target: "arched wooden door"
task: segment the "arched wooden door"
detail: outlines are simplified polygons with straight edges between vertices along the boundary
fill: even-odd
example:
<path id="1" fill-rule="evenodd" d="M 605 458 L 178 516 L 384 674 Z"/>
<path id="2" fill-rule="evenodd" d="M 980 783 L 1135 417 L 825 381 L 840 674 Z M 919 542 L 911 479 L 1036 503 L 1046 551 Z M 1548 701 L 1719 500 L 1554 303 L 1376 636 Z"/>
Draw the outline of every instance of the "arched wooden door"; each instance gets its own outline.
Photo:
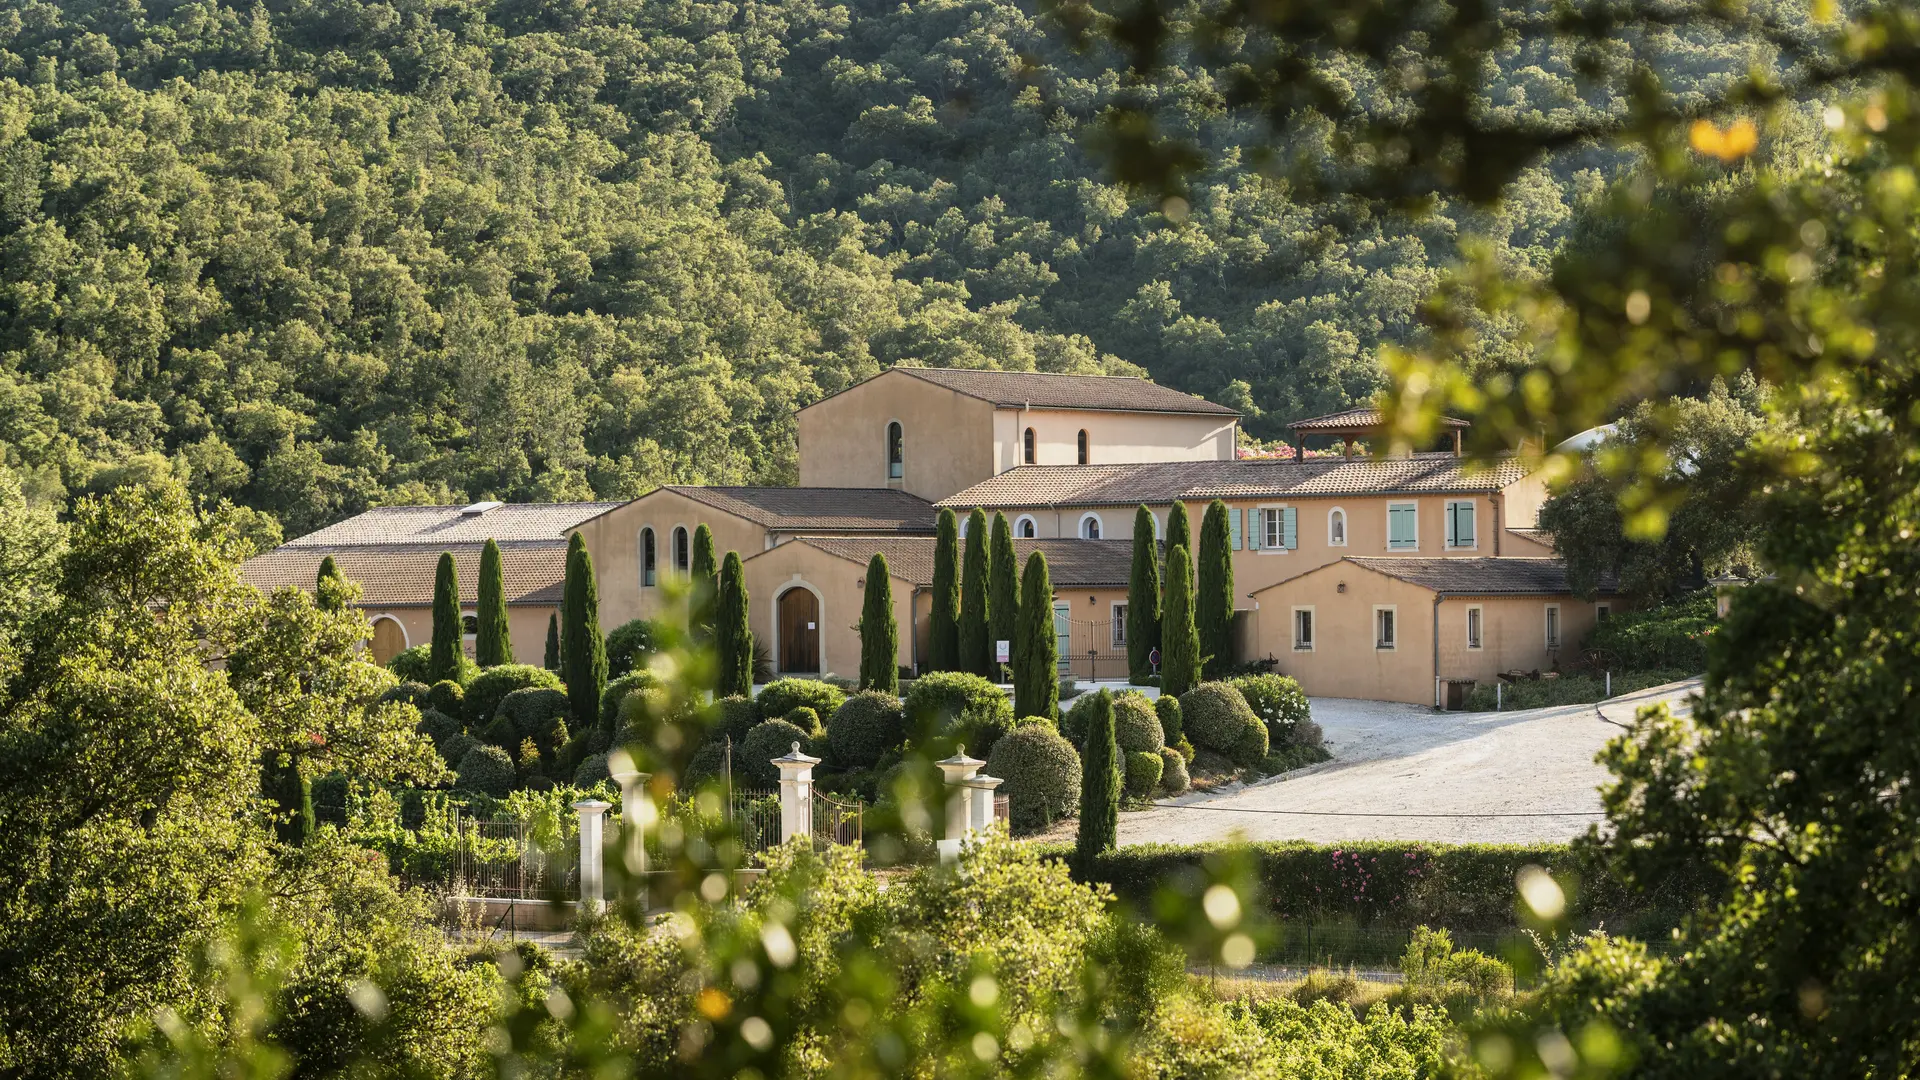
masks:
<path id="1" fill-rule="evenodd" d="M 777 603 L 779 630 L 779 668 L 782 673 L 812 674 L 820 672 L 819 633 L 819 602 L 809 589 L 795 586 L 779 596 Z"/>
<path id="2" fill-rule="evenodd" d="M 405 632 L 399 622 L 389 617 L 380 619 L 373 624 L 372 653 L 375 662 L 383 666 L 407 648 Z"/>

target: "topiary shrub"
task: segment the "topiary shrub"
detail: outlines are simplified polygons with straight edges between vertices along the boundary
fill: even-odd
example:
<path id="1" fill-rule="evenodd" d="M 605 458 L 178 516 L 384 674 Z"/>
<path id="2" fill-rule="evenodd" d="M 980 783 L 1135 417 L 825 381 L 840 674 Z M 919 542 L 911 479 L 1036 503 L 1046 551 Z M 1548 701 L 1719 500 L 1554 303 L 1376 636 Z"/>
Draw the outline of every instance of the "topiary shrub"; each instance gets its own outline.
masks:
<path id="1" fill-rule="evenodd" d="M 877 690 L 854 694 L 832 715 L 827 725 L 828 738 L 834 761 L 844 767 L 857 769 L 872 768 L 886 752 L 900 745 L 904 738 L 904 706 L 900 699 Z"/>
<path id="2" fill-rule="evenodd" d="M 735 774 L 747 786 L 763 789 L 777 788 L 780 771 L 771 763 L 773 759 L 787 756 L 796 742 L 804 749 L 810 734 L 782 719 L 773 719 L 757 724 L 735 748 L 733 764 Z"/>
<path id="3" fill-rule="evenodd" d="M 787 712 L 782 718 L 799 729 L 808 732 L 810 738 L 825 734 L 817 711 L 807 706 L 799 706 Z"/>
<path id="4" fill-rule="evenodd" d="M 462 716 L 465 712 L 465 696 L 463 687 L 459 683 L 449 680 L 441 680 L 430 687 L 428 697 L 428 705 L 435 710 L 451 716 Z"/>
<path id="5" fill-rule="evenodd" d="M 1170 746 L 1177 746 L 1186 738 L 1180 701 L 1177 697 L 1163 694 L 1154 700 L 1155 711 L 1161 723 L 1164 743 Z"/>
<path id="6" fill-rule="evenodd" d="M 721 777 L 725 766 L 725 745 L 723 740 L 717 737 L 710 737 L 696 751 L 690 759 L 682 777 L 681 790 L 691 790 Z M 741 743 L 736 738 L 734 748 L 737 756 Z"/>
<path id="7" fill-rule="evenodd" d="M 1169 794 L 1177 795 L 1189 790 L 1191 785 L 1186 760 L 1179 751 L 1171 747 L 1164 747 L 1160 752 L 1162 763 L 1162 770 L 1160 783 L 1161 789 Z"/>
<path id="8" fill-rule="evenodd" d="M 1226 681 L 1240 692 L 1251 709 L 1265 724 L 1268 730 L 1270 745 L 1276 747 L 1292 744 L 1295 731 L 1301 723 L 1311 723 L 1311 710 L 1307 697 L 1293 678 L 1275 674 L 1260 674 L 1232 678 Z"/>
<path id="9" fill-rule="evenodd" d="M 416 730 L 430 739 L 436 746 L 463 731 L 463 727 L 458 719 L 435 710 L 429 709 L 422 712 Z"/>
<path id="10" fill-rule="evenodd" d="M 1198 685 L 1179 698 L 1185 733 L 1199 749 L 1217 752 L 1231 756 L 1244 738 L 1247 725 L 1260 723 L 1239 691 L 1224 682 L 1206 682 Z"/>
<path id="11" fill-rule="evenodd" d="M 535 791 L 549 791 L 559 787 L 558 783 L 552 777 L 542 774 L 533 774 L 526 777 L 522 785 L 525 789 Z"/>
<path id="12" fill-rule="evenodd" d="M 1254 718 L 1243 727 L 1241 735 L 1229 753 L 1235 763 L 1243 767 L 1263 766 L 1268 756 L 1270 747 L 1268 730 L 1265 724 Z"/>
<path id="13" fill-rule="evenodd" d="M 393 702 L 414 705 L 418 708 L 424 709 L 430 707 L 429 696 L 430 689 L 426 684 L 415 681 L 403 681 L 381 693 L 377 701 L 382 704 Z"/>
<path id="14" fill-rule="evenodd" d="M 403 680 L 425 684 L 429 682 L 431 645 L 420 645 L 404 650 L 391 659 L 387 665 L 388 670 Z M 464 686 L 476 676 L 479 670 L 472 660 L 463 655 L 458 658 L 459 672 L 454 680 Z"/>
<path id="15" fill-rule="evenodd" d="M 1058 727 L 1061 734 L 1078 750 L 1084 747 L 1091 714 L 1097 695 L 1082 695 L 1073 705 L 1063 710 Z"/>
<path id="16" fill-rule="evenodd" d="M 517 726 L 510 717 L 496 715 L 496 718 L 479 731 L 479 739 L 486 744 L 509 750 L 516 748 L 523 737 Z"/>
<path id="17" fill-rule="evenodd" d="M 719 699 L 715 704 L 715 716 L 711 721 L 712 725 L 710 739 L 717 743 L 723 743 L 723 737 L 730 737 L 737 748 L 747 734 L 760 720 L 757 707 L 751 699 L 737 695 Z"/>
<path id="18" fill-rule="evenodd" d="M 755 698 L 762 720 L 782 718 L 794 708 L 803 706 L 812 708 L 817 715 L 831 715 L 845 700 L 845 692 L 827 682 L 811 679 L 785 678 L 768 683 Z"/>
<path id="19" fill-rule="evenodd" d="M 1132 797 L 1142 799 L 1149 798 L 1161 781 L 1165 766 L 1159 752 L 1127 751 L 1125 755 L 1125 792 Z"/>
<path id="20" fill-rule="evenodd" d="M 507 751 L 497 746 L 481 745 L 464 754 L 457 767 L 458 787 L 502 798 L 513 790 L 516 779 L 515 765 Z"/>
<path id="21" fill-rule="evenodd" d="M 1043 829 L 1076 813 L 1080 797 L 1081 765 L 1078 751 L 1047 721 L 1030 718 L 996 741 L 987 761 L 986 772 L 1005 781 L 999 791 L 1009 797 L 1010 825 L 1014 831 L 1027 832 Z"/>
<path id="22" fill-rule="evenodd" d="M 511 721 L 520 738 L 531 738 L 542 742 L 543 752 L 546 745 L 545 741 L 557 723 L 563 722 L 570 713 L 568 695 L 563 691 L 545 688 L 531 688 L 512 692 L 502 699 L 496 714 L 497 718 Z"/>
<path id="23" fill-rule="evenodd" d="M 436 746 L 439 754 L 448 767 L 457 769 L 458 765 L 471 750 L 486 744 L 471 735 L 460 733 L 452 736 Z"/>
<path id="24" fill-rule="evenodd" d="M 1155 754 L 1165 745 L 1161 724 L 1152 703 L 1141 694 L 1123 692 L 1113 696 L 1116 743 L 1122 751 Z"/>
<path id="25" fill-rule="evenodd" d="M 656 650 L 656 635 L 654 625 L 647 619 L 634 619 L 615 628 L 606 636 L 606 650 L 609 678 L 617 679 L 645 666 L 646 658 Z"/>
<path id="26" fill-rule="evenodd" d="M 604 782 L 612 782 L 608 766 L 608 755 L 604 753 L 594 753 L 586 756 L 575 770 L 572 780 L 574 787 L 588 789 Z"/>
<path id="27" fill-rule="evenodd" d="M 466 688 L 466 719 L 471 726 L 483 727 L 495 717 L 501 702 L 508 694 L 525 689 L 541 689 L 562 690 L 563 686 L 557 673 L 532 665 L 511 664 L 497 666 L 481 671 Z"/>
<path id="28" fill-rule="evenodd" d="M 648 671 L 639 671 L 626 674 L 611 681 L 602 695 L 599 715 L 601 728 L 609 734 L 617 730 L 621 714 L 621 707 L 626 698 L 635 691 L 658 686 L 658 679 Z"/>
<path id="29" fill-rule="evenodd" d="M 973 756 L 983 758 L 989 755 L 995 742 L 1013 728 L 1015 719 L 1012 704 L 999 686 L 978 675 L 951 671 L 930 673 L 914 681 L 904 700 L 904 711 L 911 735 L 926 736 L 936 734 L 951 736 Z"/>

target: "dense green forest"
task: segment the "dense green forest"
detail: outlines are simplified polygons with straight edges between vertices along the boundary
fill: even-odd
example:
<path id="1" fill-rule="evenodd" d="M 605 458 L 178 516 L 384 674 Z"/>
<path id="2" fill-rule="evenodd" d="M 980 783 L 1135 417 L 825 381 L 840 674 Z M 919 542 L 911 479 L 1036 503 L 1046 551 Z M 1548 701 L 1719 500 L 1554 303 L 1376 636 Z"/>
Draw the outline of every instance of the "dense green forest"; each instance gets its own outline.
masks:
<path id="1" fill-rule="evenodd" d="M 1497 213 L 1438 203 L 1416 216 L 1346 199 L 1298 201 L 1235 154 L 1248 122 L 1219 108 L 1214 76 L 1190 64 L 1151 90 L 1128 89 L 1107 56 L 1072 53 L 1028 5 L 1005 0 L 533 3 L 528 0 L 279 0 L 269 3 L 0 0 L 0 460 L 43 502 L 171 471 L 201 496 L 251 507 L 257 539 L 296 534 L 378 503 L 490 497 L 524 500 L 633 496 L 660 482 L 784 483 L 796 476 L 792 410 L 895 362 L 1049 370 L 1136 372 L 1244 409 L 1252 436 L 1273 438 L 1287 420 L 1365 399 L 1383 382 L 1374 348 L 1418 335 L 1417 308 L 1468 235 L 1483 237 L 1509 267 L 1543 269 L 1581 203 L 1622 168 L 1623 151 L 1566 151 L 1521 176 Z M 1121 95 L 1145 93 L 1218 158 L 1177 205 L 1136 198 L 1109 184 L 1082 136 Z M 1624 106 L 1580 85 L 1564 55 L 1518 43 L 1487 80 L 1489 109 L 1551 123 Z M 1701 30 L 1653 43 L 1680 97 L 1708 92 L 1767 56 Z M 1355 102 L 1379 93 L 1354 71 Z"/>

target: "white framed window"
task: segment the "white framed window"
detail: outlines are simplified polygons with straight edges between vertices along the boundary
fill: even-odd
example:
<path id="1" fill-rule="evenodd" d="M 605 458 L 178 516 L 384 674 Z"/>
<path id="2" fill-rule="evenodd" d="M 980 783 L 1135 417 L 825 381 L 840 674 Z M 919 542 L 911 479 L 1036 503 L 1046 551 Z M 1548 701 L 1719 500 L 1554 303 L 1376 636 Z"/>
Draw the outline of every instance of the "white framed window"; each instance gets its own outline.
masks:
<path id="1" fill-rule="evenodd" d="M 1287 551 L 1298 548 L 1297 507 L 1262 507 L 1256 513 L 1257 527 L 1255 541 L 1260 550 Z"/>
<path id="2" fill-rule="evenodd" d="M 1127 647 L 1127 622 L 1128 604 L 1121 602 L 1114 602 L 1111 606 L 1111 646 L 1116 649 Z"/>
<path id="3" fill-rule="evenodd" d="M 1079 524 L 1078 533 L 1081 539 L 1097 540 L 1103 537 L 1103 524 L 1098 514 L 1089 512 L 1083 515 Z"/>
<path id="4" fill-rule="evenodd" d="M 1292 627 L 1293 635 L 1292 646 L 1295 651 L 1309 652 L 1314 650 L 1314 629 L 1315 609 L 1311 606 L 1297 606 L 1292 609 Z"/>
<path id="5" fill-rule="evenodd" d="M 1387 549 L 1392 550 L 1418 550 L 1418 504 L 1414 502 L 1393 502 L 1387 504 Z"/>
<path id="6" fill-rule="evenodd" d="M 1465 629 L 1466 633 L 1466 648 L 1470 650 L 1478 650 L 1483 648 L 1483 608 L 1477 605 L 1468 607 L 1466 611 Z"/>
<path id="7" fill-rule="evenodd" d="M 1476 531 L 1476 503 L 1472 500 L 1450 500 L 1445 505 L 1445 519 L 1446 529 L 1445 546 L 1450 549 L 1472 549 L 1477 546 Z"/>
<path id="8" fill-rule="evenodd" d="M 1544 624 L 1545 634 L 1545 647 L 1549 650 L 1557 650 L 1560 646 L 1560 604 L 1547 604 L 1545 608 Z"/>
<path id="9" fill-rule="evenodd" d="M 1013 535 L 1018 538 L 1032 539 L 1037 537 L 1037 523 L 1031 515 L 1020 515 L 1013 524 Z"/>
<path id="10" fill-rule="evenodd" d="M 903 426 L 899 421 L 891 421 L 887 427 L 886 443 L 887 449 L 887 475 L 889 479 L 902 479 L 904 475 L 904 449 Z"/>
<path id="11" fill-rule="evenodd" d="M 1596 622 L 1603 622 L 1610 618 L 1610 604 L 1596 604 L 1595 612 L 1596 616 Z"/>
<path id="12" fill-rule="evenodd" d="M 690 537 L 689 530 L 684 526 L 676 526 L 673 531 L 673 547 L 672 556 L 674 569 L 683 574 L 688 572 L 690 568 Z"/>
<path id="13" fill-rule="evenodd" d="M 961 514 L 956 509 L 957 527 L 957 534 L 958 538 L 963 540 L 967 537 L 968 526 L 971 516 L 970 514 Z"/>
<path id="14" fill-rule="evenodd" d="M 640 542 L 641 581 L 643 587 L 651 587 L 657 585 L 657 567 L 658 559 L 656 532 L 650 527 L 641 529 Z"/>
<path id="15" fill-rule="evenodd" d="M 1335 547 L 1343 547 L 1347 545 L 1347 515 L 1343 508 L 1335 507 L 1328 512 L 1328 545 Z"/>
<path id="16" fill-rule="evenodd" d="M 1376 646 L 1376 650 L 1389 651 L 1394 650 L 1397 645 L 1397 607 L 1392 605 L 1375 605 L 1373 609 Z"/>

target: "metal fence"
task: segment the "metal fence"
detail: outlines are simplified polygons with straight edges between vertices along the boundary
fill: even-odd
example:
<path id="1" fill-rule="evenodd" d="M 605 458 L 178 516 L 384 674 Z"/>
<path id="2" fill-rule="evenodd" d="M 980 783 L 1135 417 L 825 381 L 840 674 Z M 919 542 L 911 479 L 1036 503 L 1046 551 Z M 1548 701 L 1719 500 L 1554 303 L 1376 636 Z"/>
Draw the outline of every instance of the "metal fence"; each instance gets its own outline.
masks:
<path id="1" fill-rule="evenodd" d="M 861 846 L 863 842 L 863 801 L 857 798 L 844 801 L 815 790 L 813 797 L 813 833 L 816 845 L 829 844 Z"/>
<path id="2" fill-rule="evenodd" d="M 1005 794 L 994 794 L 993 799 L 993 817 L 995 821 L 1010 827 L 1011 812 L 1010 807 L 1010 796 Z"/>
<path id="3" fill-rule="evenodd" d="M 450 888 L 458 895 L 524 899 L 575 895 L 578 885 L 578 845 L 561 832 L 546 844 L 537 843 L 533 825 L 514 819 L 480 819 L 457 808 L 450 813 L 450 825 L 454 838 Z"/>

